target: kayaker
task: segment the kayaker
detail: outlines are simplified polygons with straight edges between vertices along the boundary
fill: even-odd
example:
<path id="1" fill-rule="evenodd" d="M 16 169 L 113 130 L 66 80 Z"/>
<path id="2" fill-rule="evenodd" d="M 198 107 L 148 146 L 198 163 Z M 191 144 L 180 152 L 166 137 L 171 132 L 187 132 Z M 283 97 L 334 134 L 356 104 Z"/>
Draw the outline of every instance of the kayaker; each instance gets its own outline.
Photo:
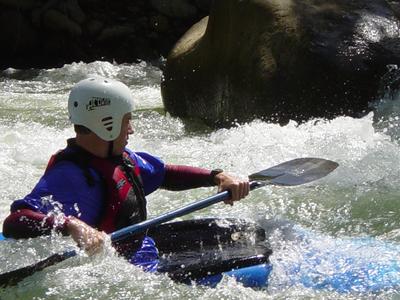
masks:
<path id="1" fill-rule="evenodd" d="M 229 190 L 232 196 L 226 203 L 231 204 L 249 194 L 249 181 L 235 178 L 219 169 L 212 170 L 196 167 L 167 164 L 155 156 L 142 152 L 135 152 L 126 148 L 129 136 L 134 133 L 131 121 L 131 113 L 134 107 L 132 94 L 126 85 L 118 81 L 100 77 L 91 77 L 78 82 L 71 90 L 68 101 L 69 118 L 73 125 L 76 135 L 67 141 L 67 147 L 52 156 L 44 174 L 30 193 L 22 199 L 14 201 L 11 205 L 10 214 L 3 223 L 3 236 L 19 239 L 47 235 L 54 231 L 71 236 L 79 246 L 91 254 L 98 252 L 104 244 L 105 234 L 146 219 L 146 196 L 159 188 L 174 190 L 181 190 L 218 185 L 218 191 Z M 155 270 L 157 266 L 157 250 L 151 237 L 145 235 L 115 245 L 121 254 L 125 255 L 133 264 L 141 266 L 147 270 Z"/>

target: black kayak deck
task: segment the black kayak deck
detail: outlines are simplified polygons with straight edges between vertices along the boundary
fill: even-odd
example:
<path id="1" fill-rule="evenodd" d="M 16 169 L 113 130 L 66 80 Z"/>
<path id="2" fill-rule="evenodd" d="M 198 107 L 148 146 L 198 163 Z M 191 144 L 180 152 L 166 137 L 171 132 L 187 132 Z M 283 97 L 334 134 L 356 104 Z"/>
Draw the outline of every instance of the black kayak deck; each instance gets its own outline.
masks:
<path id="1" fill-rule="evenodd" d="M 207 218 L 168 223 L 157 226 L 149 230 L 148 235 L 154 239 L 159 250 L 160 254 L 160 262 L 159 271 L 168 274 L 173 280 L 184 282 L 201 278 L 212 275 L 218 274 L 240 268 L 269 263 L 269 256 L 273 253 L 265 239 L 265 233 L 264 229 L 254 223 L 236 219 Z"/>

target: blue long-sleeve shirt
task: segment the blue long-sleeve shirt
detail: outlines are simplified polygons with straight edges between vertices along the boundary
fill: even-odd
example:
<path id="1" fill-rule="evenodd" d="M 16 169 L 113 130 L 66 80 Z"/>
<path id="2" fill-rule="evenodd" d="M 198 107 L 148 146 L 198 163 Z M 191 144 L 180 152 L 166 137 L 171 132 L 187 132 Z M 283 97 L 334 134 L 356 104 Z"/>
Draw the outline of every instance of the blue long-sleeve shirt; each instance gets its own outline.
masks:
<path id="1" fill-rule="evenodd" d="M 89 225 L 95 226 L 100 219 L 104 201 L 104 188 L 102 180 L 97 172 L 92 169 L 89 170 L 94 180 L 94 185 L 90 187 L 87 183 L 87 179 L 79 166 L 73 162 L 65 160 L 57 163 L 44 174 L 39 181 L 30 194 L 19 200 L 14 201 L 11 206 L 12 212 L 22 208 L 26 208 L 46 214 L 50 211 L 59 211 L 68 216 L 73 216 L 77 217 Z M 147 153 L 141 152 L 136 152 L 126 149 L 130 156 L 135 162 L 138 165 L 143 182 L 145 195 L 148 195 L 160 187 L 164 180 L 165 174 L 165 163 L 158 158 Z"/>

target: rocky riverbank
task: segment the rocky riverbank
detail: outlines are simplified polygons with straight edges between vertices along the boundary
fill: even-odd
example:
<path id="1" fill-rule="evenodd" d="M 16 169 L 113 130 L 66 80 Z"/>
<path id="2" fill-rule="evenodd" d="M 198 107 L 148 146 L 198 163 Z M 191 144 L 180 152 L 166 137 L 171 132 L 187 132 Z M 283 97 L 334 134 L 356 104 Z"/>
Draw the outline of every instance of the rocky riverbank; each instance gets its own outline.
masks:
<path id="1" fill-rule="evenodd" d="M 19 68 L 38 68 L 55 67 L 75 61 L 83 61 L 106 60 L 121 63 L 142 60 L 157 62 L 161 57 L 165 57 L 176 42 L 193 24 L 208 14 L 212 0 L 120 0 L 116 1 L 96 0 L 0 0 L 0 42 L 2 46 L 0 50 L 0 70 L 10 67 Z"/>

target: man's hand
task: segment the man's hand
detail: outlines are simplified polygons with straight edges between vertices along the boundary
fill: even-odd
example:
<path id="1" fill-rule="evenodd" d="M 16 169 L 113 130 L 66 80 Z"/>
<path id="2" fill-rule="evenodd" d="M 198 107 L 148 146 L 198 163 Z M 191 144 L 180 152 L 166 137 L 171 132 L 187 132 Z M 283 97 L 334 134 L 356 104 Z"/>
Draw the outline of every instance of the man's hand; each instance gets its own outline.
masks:
<path id="1" fill-rule="evenodd" d="M 95 229 L 90 226 L 84 222 L 74 217 L 70 217 L 66 225 L 66 229 L 73 239 L 78 245 L 78 246 L 86 251 L 90 255 L 97 253 L 103 248 L 106 236 L 106 234 Z"/>
<path id="2" fill-rule="evenodd" d="M 224 172 L 223 172 L 216 175 L 214 179 L 218 186 L 218 192 L 229 190 L 231 194 L 231 198 L 223 202 L 227 204 L 233 205 L 233 202 L 241 199 L 245 197 L 249 194 L 250 189 L 249 180 L 242 180 L 234 177 Z"/>

